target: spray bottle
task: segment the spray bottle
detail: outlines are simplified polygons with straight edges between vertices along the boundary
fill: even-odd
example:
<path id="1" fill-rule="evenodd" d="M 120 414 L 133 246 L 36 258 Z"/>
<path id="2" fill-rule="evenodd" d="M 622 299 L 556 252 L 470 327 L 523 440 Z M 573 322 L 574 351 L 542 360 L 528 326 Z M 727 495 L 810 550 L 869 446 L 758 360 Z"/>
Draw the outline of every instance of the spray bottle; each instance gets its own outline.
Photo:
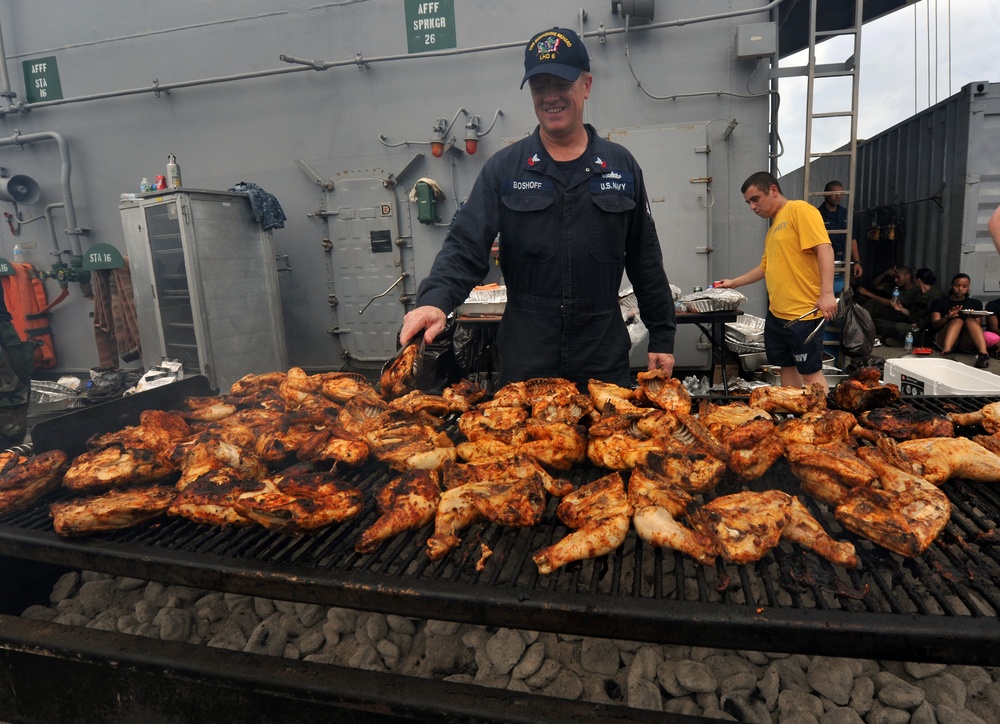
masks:
<path id="1" fill-rule="evenodd" d="M 168 160 L 166 166 L 166 170 L 167 188 L 181 188 L 181 175 L 179 166 L 176 162 L 176 157 L 172 154 L 168 154 Z"/>

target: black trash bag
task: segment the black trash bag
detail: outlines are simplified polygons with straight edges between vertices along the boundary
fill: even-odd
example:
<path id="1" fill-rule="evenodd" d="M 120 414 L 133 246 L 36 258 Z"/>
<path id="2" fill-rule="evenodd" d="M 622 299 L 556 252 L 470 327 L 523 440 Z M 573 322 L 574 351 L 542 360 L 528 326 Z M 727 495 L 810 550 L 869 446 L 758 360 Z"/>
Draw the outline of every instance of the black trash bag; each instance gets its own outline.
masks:
<path id="1" fill-rule="evenodd" d="M 445 328 L 435 339 L 433 343 L 424 345 L 423 353 L 418 355 L 414 363 L 414 387 L 427 394 L 440 394 L 449 386 L 461 380 L 462 372 L 456 360 L 453 341 L 457 323 L 453 315 L 449 315 Z"/>
<path id="2" fill-rule="evenodd" d="M 877 334 L 874 323 L 868 311 L 853 301 L 853 292 L 848 288 L 843 290 L 839 305 L 837 320 L 841 327 L 840 349 L 847 357 L 864 357 L 871 354 Z"/>
<path id="3" fill-rule="evenodd" d="M 463 377 L 476 383 L 491 396 L 498 389 L 499 370 L 499 358 L 496 345 L 496 325 L 459 324 L 453 336 L 453 347 L 455 359 Z"/>

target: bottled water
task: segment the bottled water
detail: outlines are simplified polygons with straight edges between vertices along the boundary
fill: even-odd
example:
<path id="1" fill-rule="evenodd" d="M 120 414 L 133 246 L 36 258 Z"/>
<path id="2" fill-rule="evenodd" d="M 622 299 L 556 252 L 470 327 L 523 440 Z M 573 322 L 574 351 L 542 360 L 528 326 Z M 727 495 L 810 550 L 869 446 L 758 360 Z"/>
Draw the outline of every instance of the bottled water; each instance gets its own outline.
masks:
<path id="1" fill-rule="evenodd" d="M 900 291 L 897 285 L 894 289 L 892 293 L 892 304 L 894 305 L 899 301 Z"/>
<path id="2" fill-rule="evenodd" d="M 907 332 L 904 343 L 904 353 L 912 353 L 913 349 L 913 335 L 912 330 L 911 332 Z"/>

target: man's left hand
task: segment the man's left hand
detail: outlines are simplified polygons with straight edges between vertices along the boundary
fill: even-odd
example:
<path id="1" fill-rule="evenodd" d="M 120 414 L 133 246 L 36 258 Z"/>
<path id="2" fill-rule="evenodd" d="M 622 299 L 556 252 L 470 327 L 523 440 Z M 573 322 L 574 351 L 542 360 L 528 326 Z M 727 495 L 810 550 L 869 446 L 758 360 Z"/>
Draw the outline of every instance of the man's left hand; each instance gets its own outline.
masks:
<path id="1" fill-rule="evenodd" d="M 648 353 L 648 371 L 659 369 L 665 371 L 668 375 L 672 374 L 674 366 L 674 358 L 673 354 L 667 353 Z"/>
<path id="2" fill-rule="evenodd" d="M 854 262 L 852 266 L 852 277 L 860 278 L 863 274 L 863 268 L 859 262 Z"/>

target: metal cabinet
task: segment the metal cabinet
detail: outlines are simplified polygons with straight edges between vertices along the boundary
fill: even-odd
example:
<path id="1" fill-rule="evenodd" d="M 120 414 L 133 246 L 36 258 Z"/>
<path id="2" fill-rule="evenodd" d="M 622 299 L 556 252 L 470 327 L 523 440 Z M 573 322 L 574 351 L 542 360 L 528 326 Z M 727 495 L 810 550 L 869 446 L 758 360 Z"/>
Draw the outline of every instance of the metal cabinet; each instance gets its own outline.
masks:
<path id="1" fill-rule="evenodd" d="M 134 290 L 145 368 L 169 358 L 181 361 L 187 374 L 202 374 L 223 391 L 245 374 L 287 370 L 287 354 L 281 312 L 275 256 L 270 232 L 264 232 L 253 218 L 248 194 L 188 189 L 155 192 L 120 202 L 120 209 Z"/>

